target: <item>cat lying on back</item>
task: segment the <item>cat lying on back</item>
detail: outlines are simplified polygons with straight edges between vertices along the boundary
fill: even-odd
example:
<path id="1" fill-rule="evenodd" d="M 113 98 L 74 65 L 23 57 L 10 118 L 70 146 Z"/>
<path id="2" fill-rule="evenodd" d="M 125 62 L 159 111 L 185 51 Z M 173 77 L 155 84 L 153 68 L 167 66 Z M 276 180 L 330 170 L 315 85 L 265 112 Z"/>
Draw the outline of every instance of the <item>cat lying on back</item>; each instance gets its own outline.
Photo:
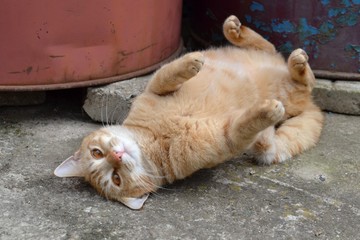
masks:
<path id="1" fill-rule="evenodd" d="M 148 84 L 147 88 L 134 102 L 127 118 L 121 126 L 106 127 L 92 133 L 84 139 L 80 148 L 75 154 L 63 162 L 55 171 L 55 175 L 62 177 L 84 177 L 99 193 L 107 198 L 119 201 L 133 209 L 140 209 L 150 193 L 156 191 L 160 186 L 188 176 L 200 169 L 213 167 L 246 151 L 252 151 L 260 164 L 280 163 L 315 145 L 319 138 L 323 123 L 323 114 L 312 101 L 311 93 L 315 79 L 308 63 L 308 56 L 302 49 L 293 50 L 286 63 L 280 54 L 276 52 L 274 46 L 252 30 L 242 25 L 236 16 L 231 16 L 224 22 L 223 29 L 225 37 L 234 45 L 239 47 L 227 47 L 190 53 L 160 68 Z"/>

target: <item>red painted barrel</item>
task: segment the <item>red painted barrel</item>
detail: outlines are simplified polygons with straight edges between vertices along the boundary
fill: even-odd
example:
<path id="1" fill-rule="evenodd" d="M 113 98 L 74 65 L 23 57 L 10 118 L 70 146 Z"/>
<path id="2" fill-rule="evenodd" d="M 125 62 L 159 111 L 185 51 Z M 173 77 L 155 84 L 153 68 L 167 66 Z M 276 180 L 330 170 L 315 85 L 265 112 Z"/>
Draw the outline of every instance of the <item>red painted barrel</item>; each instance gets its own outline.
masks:
<path id="1" fill-rule="evenodd" d="M 349 79 L 360 80 L 360 0 L 354 0 L 335 1 L 325 0 L 314 1 L 310 0 L 290 0 L 286 1 L 280 0 L 267 1 L 263 0 L 210 1 L 203 0 L 187 1 L 189 6 L 190 26 L 193 37 L 206 46 L 219 44 L 223 44 L 222 27 L 223 21 L 231 14 L 238 16 L 242 23 L 252 28 L 268 39 L 276 46 L 278 50 L 287 55 L 296 48 L 304 48 L 310 56 L 310 62 L 317 75 L 338 79 Z"/>
<path id="2" fill-rule="evenodd" d="M 54 89 L 87 86 L 112 82 L 146 73 L 157 68 L 161 63 L 178 55 L 181 49 L 180 27 L 181 23 L 182 0 L 76 0 L 59 1 L 37 0 L 2 0 L 0 8 L 0 90 L 35 90 Z"/>

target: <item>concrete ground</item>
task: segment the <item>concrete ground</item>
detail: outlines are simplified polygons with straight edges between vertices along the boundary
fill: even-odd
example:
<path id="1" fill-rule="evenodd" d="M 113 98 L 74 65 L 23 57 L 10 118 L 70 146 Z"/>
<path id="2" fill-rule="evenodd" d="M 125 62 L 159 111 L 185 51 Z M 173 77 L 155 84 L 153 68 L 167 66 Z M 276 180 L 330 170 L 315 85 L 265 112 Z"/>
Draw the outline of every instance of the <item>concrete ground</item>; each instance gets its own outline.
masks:
<path id="1" fill-rule="evenodd" d="M 52 94 L 44 104 L 36 106 L 18 107 L 0 107 L 0 239 L 199 239 L 360 239 L 359 227 L 360 217 L 360 146 L 360 117 L 326 113 L 326 124 L 320 142 L 316 147 L 297 157 L 283 164 L 268 166 L 256 166 L 245 156 L 209 170 L 203 170 L 185 180 L 173 184 L 151 196 L 141 211 L 133 211 L 116 202 L 109 201 L 97 195 L 95 191 L 81 179 L 72 178 L 66 179 L 57 178 L 52 174 L 56 166 L 75 151 L 84 135 L 100 126 L 90 120 L 81 108 L 81 93 L 74 91 Z"/>

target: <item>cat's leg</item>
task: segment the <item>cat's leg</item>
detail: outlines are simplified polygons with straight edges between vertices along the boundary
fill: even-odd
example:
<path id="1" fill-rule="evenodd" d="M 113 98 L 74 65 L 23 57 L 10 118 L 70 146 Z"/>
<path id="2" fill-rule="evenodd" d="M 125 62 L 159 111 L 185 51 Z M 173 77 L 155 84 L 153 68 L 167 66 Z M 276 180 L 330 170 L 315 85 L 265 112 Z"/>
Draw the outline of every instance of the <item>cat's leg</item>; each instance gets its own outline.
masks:
<path id="1" fill-rule="evenodd" d="M 199 119 L 187 118 L 181 119 L 177 124 L 179 129 L 185 129 L 185 134 L 172 138 L 172 145 L 169 149 L 170 164 L 171 172 L 174 176 L 170 183 L 175 179 L 181 179 L 204 167 L 206 168 L 215 166 L 220 163 L 233 157 L 237 154 L 246 150 L 253 141 L 258 133 L 271 125 L 275 124 L 283 117 L 284 111 L 282 103 L 276 100 L 267 100 L 264 104 L 259 107 L 250 109 L 246 113 L 239 114 L 239 112 L 233 111 L 222 120 L 209 118 L 203 118 Z"/>
<path id="2" fill-rule="evenodd" d="M 175 91 L 179 89 L 183 83 L 193 77 L 199 72 L 202 67 L 204 63 L 204 55 L 200 52 L 194 52 L 186 54 L 182 57 L 163 66 L 157 71 L 147 86 L 146 91 L 150 91 L 154 93 L 159 95 L 163 95 L 168 94 Z"/>
<path id="3" fill-rule="evenodd" d="M 269 164 L 282 162 L 300 153 L 313 146 L 318 142 L 322 128 L 324 117 L 319 108 L 313 104 L 309 104 L 307 108 L 299 115 L 284 121 L 277 130 L 272 126 L 268 128 L 257 136 L 257 139 L 250 149 L 255 156 L 259 164 Z"/>
<path id="4" fill-rule="evenodd" d="M 297 49 L 291 53 L 288 59 L 288 67 L 292 80 L 297 83 L 290 95 L 287 107 L 286 112 L 294 116 L 284 121 L 276 130 L 273 126 L 260 133 L 251 148 L 251 152 L 255 155 L 260 164 L 268 164 L 282 162 L 294 156 L 315 145 L 319 139 L 324 119 L 323 115 L 318 107 L 311 102 L 311 92 L 315 83 L 315 77 L 308 63 L 308 55 L 301 49 Z"/>
<path id="5" fill-rule="evenodd" d="M 223 25 L 223 33 L 227 40 L 236 46 L 247 48 L 253 48 L 265 51 L 271 53 L 276 53 L 276 50 L 273 44 L 272 44 L 250 28 L 243 26 L 237 17 L 232 15 L 228 17 L 225 21 Z"/>
<path id="6" fill-rule="evenodd" d="M 239 116 L 232 119 L 229 124 L 229 128 L 225 127 L 225 137 L 227 134 L 230 144 L 233 144 L 234 148 L 240 150 L 245 150 L 255 141 L 256 137 L 260 132 L 277 123 L 283 118 L 285 110 L 282 103 L 276 100 L 267 100 L 257 109 L 251 109 Z"/>
<path id="7" fill-rule="evenodd" d="M 308 56 L 304 50 L 300 49 L 295 49 L 290 55 L 288 59 L 288 68 L 290 73 L 293 80 L 307 87 L 308 91 L 310 91 L 311 92 L 314 86 L 315 82 L 315 78 L 313 73 L 308 63 Z"/>

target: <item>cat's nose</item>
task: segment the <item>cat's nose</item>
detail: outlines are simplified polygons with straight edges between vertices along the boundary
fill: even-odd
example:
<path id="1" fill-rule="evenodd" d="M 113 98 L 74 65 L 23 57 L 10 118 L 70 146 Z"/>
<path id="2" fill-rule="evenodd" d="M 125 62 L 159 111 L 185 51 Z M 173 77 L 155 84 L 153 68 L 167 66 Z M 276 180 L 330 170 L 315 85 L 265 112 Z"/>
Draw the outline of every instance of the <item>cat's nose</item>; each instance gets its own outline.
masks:
<path id="1" fill-rule="evenodd" d="M 121 160 L 122 156 L 124 153 L 123 151 L 115 151 L 113 152 L 115 157 Z"/>
<path id="2" fill-rule="evenodd" d="M 112 166 L 117 168 L 118 166 L 119 168 L 122 161 L 122 157 L 124 153 L 123 151 L 114 151 L 112 152 L 111 152 L 107 159 L 108 163 L 112 165 Z"/>

